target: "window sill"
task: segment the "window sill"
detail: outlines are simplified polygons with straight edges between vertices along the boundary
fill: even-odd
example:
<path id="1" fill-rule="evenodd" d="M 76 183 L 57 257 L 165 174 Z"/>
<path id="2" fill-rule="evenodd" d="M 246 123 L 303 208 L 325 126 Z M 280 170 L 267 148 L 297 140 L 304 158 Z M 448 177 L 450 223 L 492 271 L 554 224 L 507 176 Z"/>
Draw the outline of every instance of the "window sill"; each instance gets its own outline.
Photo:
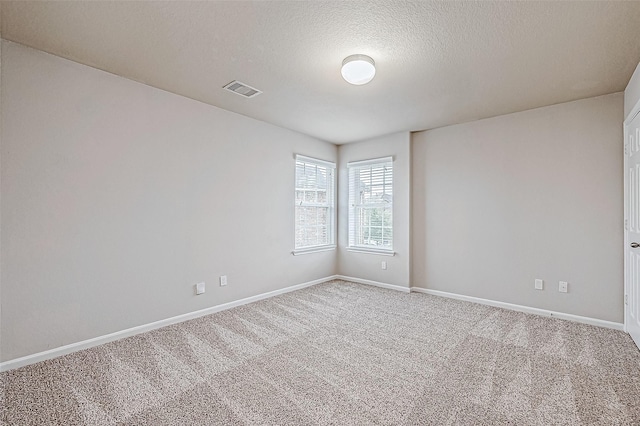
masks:
<path id="1" fill-rule="evenodd" d="M 330 245 L 326 246 L 319 246 L 300 249 L 294 250 L 291 252 L 294 256 L 307 254 L 334 250 L 336 249 L 336 245 Z"/>
<path id="2" fill-rule="evenodd" d="M 347 251 L 359 253 L 373 254 L 377 255 L 388 256 L 395 256 L 396 252 L 392 250 L 384 250 L 368 248 L 360 247 L 347 247 Z"/>

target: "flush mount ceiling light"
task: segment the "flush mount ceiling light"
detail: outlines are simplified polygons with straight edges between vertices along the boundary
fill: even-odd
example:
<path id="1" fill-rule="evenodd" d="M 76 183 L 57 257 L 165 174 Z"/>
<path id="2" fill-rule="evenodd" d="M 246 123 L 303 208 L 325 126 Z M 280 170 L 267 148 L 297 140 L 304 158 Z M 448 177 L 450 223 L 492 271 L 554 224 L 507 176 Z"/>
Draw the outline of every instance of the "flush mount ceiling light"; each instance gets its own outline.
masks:
<path id="1" fill-rule="evenodd" d="M 355 54 L 344 59 L 341 71 L 343 78 L 349 83 L 355 85 L 362 85 L 371 81 L 374 77 L 376 72 L 374 60 L 368 56 L 360 54 Z"/>

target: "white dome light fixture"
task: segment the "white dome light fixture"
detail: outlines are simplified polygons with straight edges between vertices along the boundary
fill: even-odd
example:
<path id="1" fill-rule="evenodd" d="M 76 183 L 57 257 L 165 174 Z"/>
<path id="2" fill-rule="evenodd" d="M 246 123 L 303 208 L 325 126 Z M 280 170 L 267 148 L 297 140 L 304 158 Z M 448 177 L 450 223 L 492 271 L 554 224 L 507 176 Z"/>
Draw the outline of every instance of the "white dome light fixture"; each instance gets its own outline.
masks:
<path id="1" fill-rule="evenodd" d="M 355 54 L 349 56 L 343 60 L 341 72 L 344 79 L 349 83 L 355 85 L 363 85 L 371 81 L 374 77 L 376 72 L 374 60 L 368 56 L 360 54 Z"/>

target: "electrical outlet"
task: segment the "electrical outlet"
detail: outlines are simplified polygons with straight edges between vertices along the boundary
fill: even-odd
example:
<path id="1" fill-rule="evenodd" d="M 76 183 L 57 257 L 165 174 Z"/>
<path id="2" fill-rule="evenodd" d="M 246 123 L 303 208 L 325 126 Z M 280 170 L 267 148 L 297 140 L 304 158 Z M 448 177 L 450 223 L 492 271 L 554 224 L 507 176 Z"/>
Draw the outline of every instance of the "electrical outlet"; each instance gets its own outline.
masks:
<path id="1" fill-rule="evenodd" d="M 196 294 L 199 295 L 205 293 L 205 282 L 201 282 L 197 284 L 196 285 Z"/>
<path id="2" fill-rule="evenodd" d="M 559 281 L 559 292 L 566 293 L 568 292 L 568 282 Z"/>
<path id="3" fill-rule="evenodd" d="M 386 261 L 382 261 L 381 264 L 381 268 L 382 270 L 386 270 L 387 268 L 387 263 Z"/>
<path id="4" fill-rule="evenodd" d="M 227 277 L 226 275 L 222 275 L 221 277 L 220 275 L 220 286 L 226 286 L 227 284 Z"/>
<path id="5" fill-rule="evenodd" d="M 543 285 L 543 280 L 541 279 L 535 279 L 534 284 L 535 289 L 538 290 L 543 290 L 544 286 Z"/>

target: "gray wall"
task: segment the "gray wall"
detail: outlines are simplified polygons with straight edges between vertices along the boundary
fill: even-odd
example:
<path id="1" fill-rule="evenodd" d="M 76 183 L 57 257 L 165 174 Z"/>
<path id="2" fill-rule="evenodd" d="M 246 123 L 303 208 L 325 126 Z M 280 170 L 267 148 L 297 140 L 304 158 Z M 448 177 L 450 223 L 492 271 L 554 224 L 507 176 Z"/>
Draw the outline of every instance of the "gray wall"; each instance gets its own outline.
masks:
<path id="1" fill-rule="evenodd" d="M 7 360 L 273 290 L 336 274 L 336 251 L 292 257 L 294 152 L 336 162 L 336 146 L 9 42 L 2 42 L 1 241 L 1 360 Z M 208 292 L 195 297 L 193 284 L 205 280 Z M 228 274 L 229 286 L 218 287 L 218 276 Z"/>
<path id="2" fill-rule="evenodd" d="M 405 132 L 339 147 L 8 42 L 1 42 L 0 219 L 0 361 L 4 361 L 151 322 L 338 273 L 394 285 L 422 287 L 621 322 L 622 318 L 622 93 L 413 134 Z M 347 162 L 391 155 L 395 157 L 394 257 L 347 252 Z M 292 257 L 294 152 L 338 162 L 338 250 Z M 637 69 L 625 95 L 625 105 L 640 98 Z M 208 292 L 195 297 L 193 284 L 205 280 Z M 557 280 L 570 281 L 569 294 L 557 293 Z M 534 291 L 533 279 L 545 279 L 545 291 Z M 217 277 L 228 274 L 229 286 L 220 288 Z M 387 271 L 379 268 L 382 260 L 389 262 Z"/>
<path id="3" fill-rule="evenodd" d="M 402 132 L 357 143 L 343 145 L 339 146 L 338 215 L 338 272 L 343 275 L 405 287 L 410 287 L 410 132 Z M 351 252 L 346 249 L 348 245 L 348 183 L 347 162 L 365 160 L 393 155 L 394 159 L 394 198 L 393 215 L 394 233 L 393 244 L 396 255 L 392 257 L 368 253 Z M 387 270 L 381 270 L 381 261 L 387 261 Z"/>
<path id="4" fill-rule="evenodd" d="M 626 118 L 637 103 L 640 99 L 640 62 L 634 72 L 624 92 L 624 118 Z"/>
<path id="5" fill-rule="evenodd" d="M 623 148 L 622 139 L 623 95 L 618 93 L 412 134 L 412 192 L 413 218 L 412 241 L 412 277 L 414 286 L 619 322 L 623 322 Z M 569 294 L 558 293 L 559 280 L 569 281 Z M 536 277 L 545 280 L 545 291 L 533 290 Z"/>

